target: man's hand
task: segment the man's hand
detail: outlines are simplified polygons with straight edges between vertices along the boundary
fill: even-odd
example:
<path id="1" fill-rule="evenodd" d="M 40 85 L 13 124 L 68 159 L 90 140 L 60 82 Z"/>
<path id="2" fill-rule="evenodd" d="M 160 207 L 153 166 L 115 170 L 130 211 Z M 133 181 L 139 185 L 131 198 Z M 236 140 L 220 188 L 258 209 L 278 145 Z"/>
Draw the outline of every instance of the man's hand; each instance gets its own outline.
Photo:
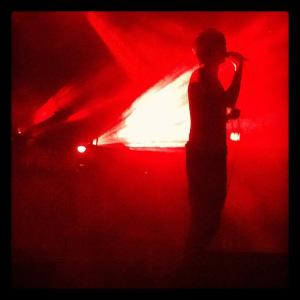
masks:
<path id="1" fill-rule="evenodd" d="M 230 51 L 231 52 L 227 52 L 227 56 L 232 58 L 235 62 L 236 63 L 237 63 L 239 67 L 242 66 L 243 66 L 243 62 L 247 60 L 243 55 L 238 52 Z"/>
<path id="2" fill-rule="evenodd" d="M 234 107 L 236 103 L 239 94 L 241 82 L 243 67 L 243 62 L 247 59 L 237 52 L 227 52 L 227 57 L 231 57 L 232 58 L 235 71 L 232 82 L 228 88 L 225 93 L 225 102 L 228 107 Z M 232 116 L 236 117 L 235 115 Z"/>

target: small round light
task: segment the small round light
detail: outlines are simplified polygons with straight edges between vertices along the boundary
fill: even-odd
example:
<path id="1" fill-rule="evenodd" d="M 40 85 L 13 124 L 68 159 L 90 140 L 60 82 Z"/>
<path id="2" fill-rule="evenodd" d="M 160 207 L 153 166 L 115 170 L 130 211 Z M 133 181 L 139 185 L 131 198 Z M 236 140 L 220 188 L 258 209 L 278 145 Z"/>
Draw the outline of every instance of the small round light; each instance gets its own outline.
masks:
<path id="1" fill-rule="evenodd" d="M 84 153 L 86 151 L 86 147 L 81 145 L 82 146 L 78 146 L 77 149 L 77 151 L 80 153 Z"/>
<path id="2" fill-rule="evenodd" d="M 230 135 L 230 138 L 232 141 L 236 141 L 234 142 L 240 141 L 240 133 L 234 132 L 233 131 Z"/>

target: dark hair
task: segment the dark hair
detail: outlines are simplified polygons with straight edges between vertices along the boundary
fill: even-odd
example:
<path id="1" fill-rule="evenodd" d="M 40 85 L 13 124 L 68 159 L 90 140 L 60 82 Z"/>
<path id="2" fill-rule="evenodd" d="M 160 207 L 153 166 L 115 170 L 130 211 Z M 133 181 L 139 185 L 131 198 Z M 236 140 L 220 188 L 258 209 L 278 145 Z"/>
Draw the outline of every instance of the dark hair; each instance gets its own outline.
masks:
<path id="1" fill-rule="evenodd" d="M 203 62 L 204 63 L 217 51 L 224 52 L 224 56 L 226 53 L 226 40 L 224 34 L 216 29 L 211 28 L 205 30 L 199 34 L 194 43 L 193 48 L 199 60 Z"/>

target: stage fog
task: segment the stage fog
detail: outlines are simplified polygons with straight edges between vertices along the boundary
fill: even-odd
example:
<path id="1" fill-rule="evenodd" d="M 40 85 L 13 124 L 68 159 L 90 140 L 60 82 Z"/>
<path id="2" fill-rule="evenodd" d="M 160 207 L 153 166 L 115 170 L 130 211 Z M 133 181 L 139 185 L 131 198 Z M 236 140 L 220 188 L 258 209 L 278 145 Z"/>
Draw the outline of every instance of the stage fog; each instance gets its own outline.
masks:
<path id="1" fill-rule="evenodd" d="M 13 275 L 14 285 L 20 287 L 214 287 L 281 287 L 287 285 L 288 226 L 288 14 L 283 12 L 15 12 L 12 16 L 12 149 L 13 153 L 12 186 L 12 227 Z M 185 160 L 185 145 L 189 137 L 190 119 L 187 90 L 190 77 L 198 64 L 191 47 L 197 35 L 206 28 L 216 28 L 226 36 L 228 50 L 241 52 L 245 58 L 241 88 L 236 106 L 240 111 L 240 118 L 227 122 L 227 195 L 219 229 L 207 246 L 201 252 L 193 268 L 183 268 L 182 264 L 191 210 L 188 199 L 188 187 Z M 225 90 L 231 82 L 236 66 L 228 59 L 220 66 L 219 77 Z"/>

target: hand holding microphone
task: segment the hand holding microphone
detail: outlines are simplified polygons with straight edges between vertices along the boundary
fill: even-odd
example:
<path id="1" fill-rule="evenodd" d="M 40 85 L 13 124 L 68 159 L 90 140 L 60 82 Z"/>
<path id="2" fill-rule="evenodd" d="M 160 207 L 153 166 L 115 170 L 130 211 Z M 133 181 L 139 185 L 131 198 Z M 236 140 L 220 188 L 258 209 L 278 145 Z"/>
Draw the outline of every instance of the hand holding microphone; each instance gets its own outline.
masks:
<path id="1" fill-rule="evenodd" d="M 236 66 L 237 64 L 239 69 L 240 68 L 243 66 L 244 61 L 248 61 L 248 59 L 247 59 L 241 54 L 238 52 L 231 51 L 227 52 L 227 57 L 231 57 L 233 59 L 235 67 L 235 71 L 237 70 L 237 66 Z"/>

